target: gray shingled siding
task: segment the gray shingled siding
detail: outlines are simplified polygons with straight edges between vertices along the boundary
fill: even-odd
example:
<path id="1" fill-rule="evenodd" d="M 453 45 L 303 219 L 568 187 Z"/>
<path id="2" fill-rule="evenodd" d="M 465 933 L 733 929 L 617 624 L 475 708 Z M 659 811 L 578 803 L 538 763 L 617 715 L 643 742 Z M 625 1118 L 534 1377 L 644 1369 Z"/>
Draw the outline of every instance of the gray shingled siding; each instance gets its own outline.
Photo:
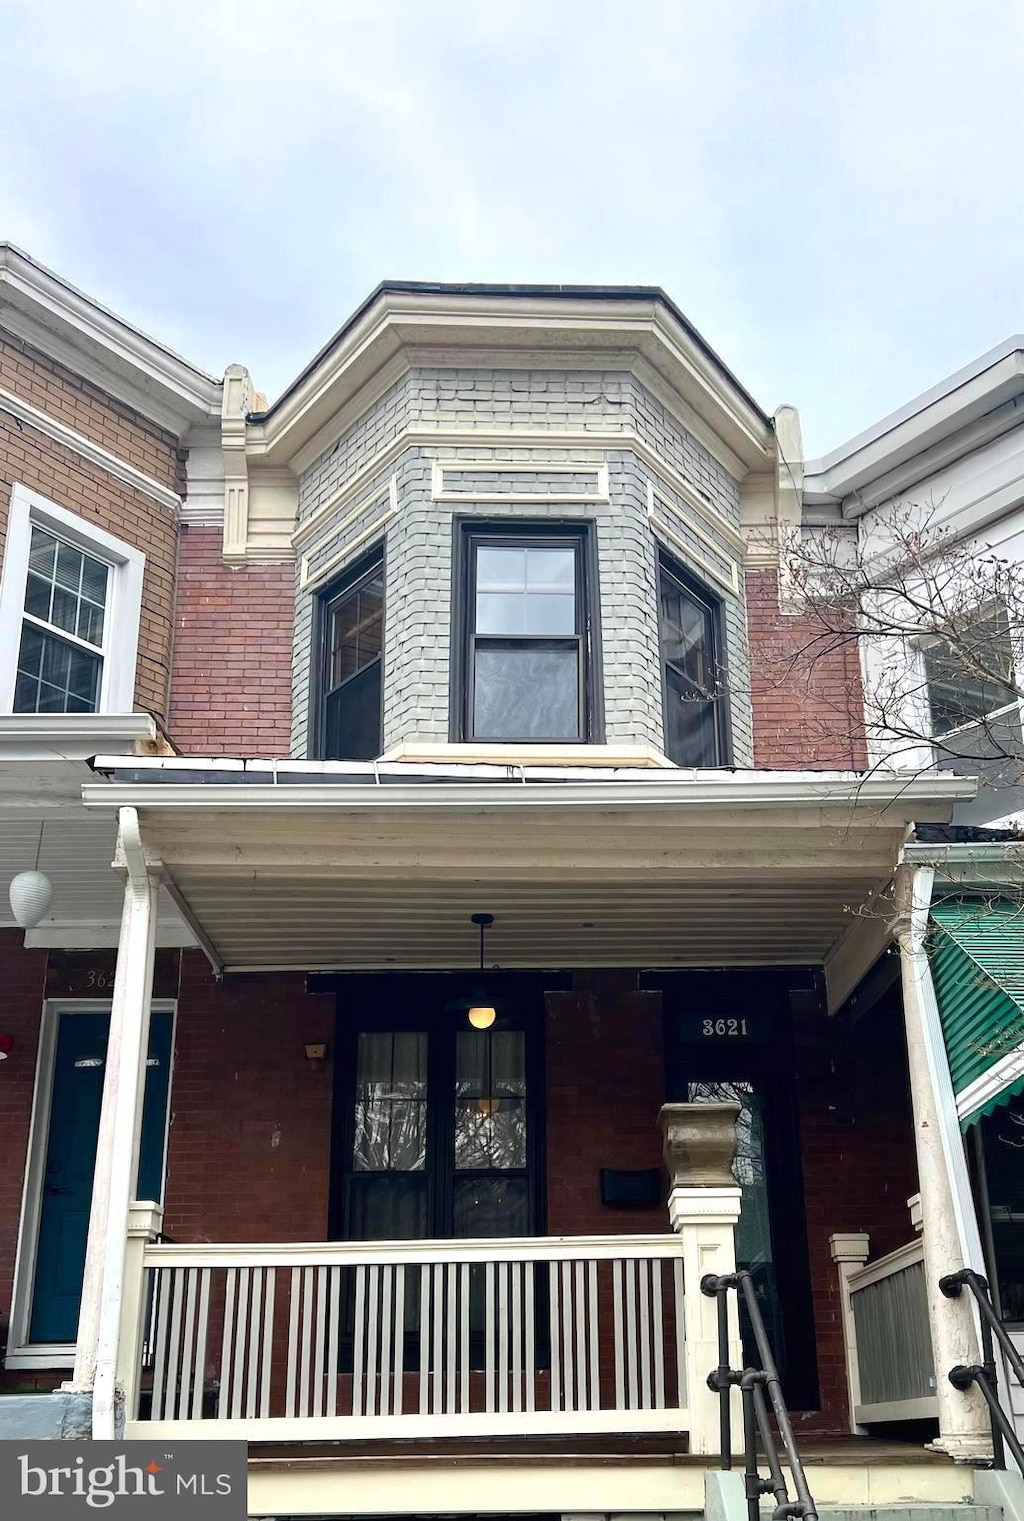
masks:
<path id="1" fill-rule="evenodd" d="M 656 546 L 647 515 L 648 466 L 627 449 L 602 450 L 597 437 L 591 449 L 487 447 L 469 443 L 408 449 L 360 491 L 360 499 L 328 514 L 304 547 L 312 577 L 324 567 L 344 571 L 346 543 L 354 543 L 351 559 L 359 558 L 374 542 L 365 529 L 387 509 L 390 476 L 397 477 L 398 512 L 387 524 L 384 680 L 385 750 L 404 740 L 443 741 L 449 738 L 453 517 L 474 514 L 486 519 L 588 519 L 596 524 L 605 741 L 663 744 L 656 595 Z M 630 374 L 419 370 L 410 373 L 306 472 L 300 483 L 299 520 L 321 508 L 406 425 L 543 428 L 581 431 L 631 426 L 731 522 L 738 522 L 738 485 Z M 745 609 L 691 560 L 688 567 L 721 598 L 730 678 L 735 763 L 751 764 Z M 298 594 L 294 654 L 293 754 L 306 754 L 313 593 Z M 432 499 L 432 462 L 454 459 L 480 468 L 446 472 L 443 487 L 459 500 L 439 502 Z M 474 498 L 503 492 L 558 500 L 475 502 Z M 608 464 L 610 501 L 597 501 L 596 469 Z M 678 500 L 661 478 L 657 489 L 670 503 Z M 545 464 L 576 464 L 573 472 L 544 470 Z M 671 518 L 680 539 L 687 544 L 686 528 Z M 537 466 L 535 470 L 501 470 L 509 464 Z M 731 545 L 711 535 L 732 558 Z"/>

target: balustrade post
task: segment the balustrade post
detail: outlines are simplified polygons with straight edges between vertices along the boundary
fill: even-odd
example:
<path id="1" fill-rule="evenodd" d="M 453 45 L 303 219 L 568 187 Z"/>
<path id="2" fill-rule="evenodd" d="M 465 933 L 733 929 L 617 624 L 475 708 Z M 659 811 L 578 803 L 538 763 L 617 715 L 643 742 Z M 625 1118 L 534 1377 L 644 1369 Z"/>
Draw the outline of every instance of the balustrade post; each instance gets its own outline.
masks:
<path id="1" fill-rule="evenodd" d="M 162 1227 L 163 1207 L 152 1201 L 134 1201 L 130 1204 L 121 1305 L 122 1320 L 118 1346 L 117 1385 L 124 1393 L 124 1419 L 128 1422 L 137 1418 L 140 1357 L 147 1306 L 144 1260 L 146 1246 L 157 1239 Z"/>
<path id="2" fill-rule="evenodd" d="M 736 1103 L 676 1103 L 663 1106 L 657 1119 L 663 1134 L 664 1162 L 670 1178 L 669 1215 L 673 1230 L 681 1237 L 683 1251 L 685 1323 L 684 1357 L 690 1450 L 694 1454 L 717 1453 L 719 1445 L 719 1396 L 708 1387 L 707 1375 L 718 1366 L 717 1303 L 700 1292 L 701 1278 L 708 1274 L 722 1275 L 735 1272 L 735 1227 L 740 1214 L 741 1192 L 731 1171 L 736 1152 L 736 1124 L 741 1111 Z M 742 1367 L 736 1295 L 728 1295 L 730 1366 Z M 732 1422 L 735 1450 L 740 1451 L 742 1425 L 739 1419 L 738 1398 L 734 1390 L 737 1418 Z"/>
<path id="3" fill-rule="evenodd" d="M 864 1265 L 869 1255 L 869 1236 L 864 1233 L 838 1233 L 830 1236 L 831 1258 L 838 1268 L 840 1303 L 850 1409 L 850 1431 L 855 1434 L 864 1434 L 867 1429 L 856 1422 L 855 1411 L 862 1402 L 856 1328 L 849 1282 L 851 1274 Z"/>

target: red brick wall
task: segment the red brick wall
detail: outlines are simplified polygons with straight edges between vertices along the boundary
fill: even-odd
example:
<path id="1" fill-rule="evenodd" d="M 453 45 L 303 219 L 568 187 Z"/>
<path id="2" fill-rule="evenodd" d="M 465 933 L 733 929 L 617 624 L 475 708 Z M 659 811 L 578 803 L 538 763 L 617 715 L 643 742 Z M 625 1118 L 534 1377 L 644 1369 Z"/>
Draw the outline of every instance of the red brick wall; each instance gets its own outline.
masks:
<path id="1" fill-rule="evenodd" d="M 279 757 L 289 754 L 291 702 L 291 651 L 294 616 L 294 567 L 283 564 L 226 567 L 221 558 L 222 534 L 218 528 L 182 528 L 178 564 L 178 594 L 169 732 L 181 752 L 205 756 Z"/>
<path id="2" fill-rule="evenodd" d="M 861 673 L 856 641 L 821 640 L 822 629 L 809 614 L 796 616 L 780 612 L 776 572 L 765 570 L 746 573 L 755 766 L 763 768 L 794 769 L 867 769 L 867 754 L 864 740 Z"/>
<path id="3" fill-rule="evenodd" d="M 303 1054 L 306 1042 L 333 1042 L 334 998 L 328 995 L 306 995 L 301 974 L 228 979 L 218 984 L 199 952 L 184 952 L 182 960 L 165 1199 L 165 1230 L 176 1240 L 272 1241 L 325 1239 L 327 1227 L 332 1075 L 329 1065 L 313 1070 Z"/>
<path id="4" fill-rule="evenodd" d="M 0 411 L 0 553 L 5 539 L 12 485 L 20 483 L 141 550 L 146 555 L 134 706 L 162 718 L 166 715 L 171 652 L 177 530 L 173 513 L 36 431 Z M 96 442 L 174 490 L 183 491 L 183 458 L 175 440 L 42 356 L 4 335 L 0 336 L 0 385 Z"/>
<path id="5" fill-rule="evenodd" d="M 875 1008 L 851 1030 L 844 1030 L 817 1011 L 794 1011 L 794 1036 L 808 1244 L 819 1375 L 820 1413 L 803 1418 L 803 1430 L 840 1435 L 848 1431 L 848 1404 L 837 1272 L 830 1255 L 829 1238 L 833 1233 L 868 1232 L 872 1257 L 882 1256 L 913 1238 L 906 1201 L 917 1189 L 917 1172 L 899 995 Z"/>
<path id="6" fill-rule="evenodd" d="M 664 1099 L 664 1071 L 660 993 L 637 992 L 635 973 L 575 974 L 575 991 L 547 994 L 546 1067 L 547 1125 L 547 1230 L 552 1235 L 659 1233 L 669 1229 L 665 1204 L 639 1210 L 605 1206 L 599 1201 L 600 1168 L 644 1169 L 661 1166 L 661 1140 L 656 1118 Z"/>

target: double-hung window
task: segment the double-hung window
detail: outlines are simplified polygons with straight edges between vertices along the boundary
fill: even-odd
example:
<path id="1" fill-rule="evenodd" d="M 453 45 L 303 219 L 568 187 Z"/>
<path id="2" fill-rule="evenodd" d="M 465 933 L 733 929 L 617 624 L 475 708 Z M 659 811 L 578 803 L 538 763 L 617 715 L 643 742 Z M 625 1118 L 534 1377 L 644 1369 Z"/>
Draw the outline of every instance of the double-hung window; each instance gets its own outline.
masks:
<path id="1" fill-rule="evenodd" d="M 72 714 L 130 712 L 133 705 L 144 561 L 142 553 L 90 522 L 18 485 L 13 488 L 0 591 L 0 710 L 20 714 Z"/>
<path id="2" fill-rule="evenodd" d="M 585 742 L 590 736 L 589 649 L 586 586 L 586 529 L 559 528 L 548 533 L 538 530 L 482 530 L 464 528 L 466 561 L 461 736 L 467 740 L 502 742 Z"/>
<path id="3" fill-rule="evenodd" d="M 1018 702 L 1015 658 L 1009 620 L 1005 609 L 996 609 L 970 626 L 952 642 L 938 638 L 926 644 L 922 650 L 933 736 L 942 737 L 957 729 L 983 721 Z"/>
<path id="4" fill-rule="evenodd" d="M 382 748 L 382 664 L 384 600 L 384 569 L 382 553 L 378 551 L 354 567 L 341 583 L 328 588 L 321 598 L 322 660 L 320 759 L 363 760 L 378 758 Z"/>
<path id="5" fill-rule="evenodd" d="M 695 586 L 686 575 L 663 556 L 659 560 L 659 611 L 666 753 L 675 764 L 688 767 L 714 767 L 726 764 L 726 727 L 721 694 L 722 676 L 719 648 L 719 609 L 717 603 Z"/>

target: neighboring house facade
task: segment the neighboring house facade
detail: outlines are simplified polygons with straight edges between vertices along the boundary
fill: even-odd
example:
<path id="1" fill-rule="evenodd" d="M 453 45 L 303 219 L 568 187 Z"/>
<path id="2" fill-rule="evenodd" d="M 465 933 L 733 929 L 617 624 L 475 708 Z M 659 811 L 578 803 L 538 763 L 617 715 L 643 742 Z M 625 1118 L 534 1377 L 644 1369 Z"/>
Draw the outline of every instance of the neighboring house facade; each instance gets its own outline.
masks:
<path id="1" fill-rule="evenodd" d="M 1024 1080 L 1024 999 L 1020 976 L 1024 931 L 1021 915 L 1022 849 L 1021 600 L 1018 590 L 1024 561 L 1024 339 L 1015 336 L 822 460 L 802 464 L 804 523 L 810 533 L 845 536 L 881 585 L 905 587 L 911 595 L 862 642 L 870 763 L 913 776 L 937 767 L 982 778 L 976 796 L 955 805 L 952 828 L 921 826 L 903 856 L 913 873 L 924 950 L 920 960 L 926 1019 L 941 1090 L 940 1118 L 963 1260 L 990 1278 L 995 1307 L 1024 1346 L 1024 1174 L 1020 1165 Z M 896 972 L 891 959 L 884 956 L 855 997 L 863 1008 Z M 1021 1421 L 1023 1394 L 1014 1381 L 1007 1395 Z M 902 566 L 889 570 L 894 534 L 904 552 Z M 886 928 L 879 917 L 877 950 L 881 950 Z"/>
<path id="2" fill-rule="evenodd" d="M 241 366 L 213 381 L 9 250 L 13 352 L 58 381 L 30 394 L 20 369 L 0 396 L 11 503 L 0 609 L 20 651 L 0 720 L 6 872 L 49 876 L 53 903 L 27 932 L 3 930 L 3 1189 L 0 1193 L 0 1305 L 8 1331 L 0 1415 L 98 1435 L 242 1435 L 255 1445 L 249 1503 L 254 1514 L 682 1512 L 703 1506 L 700 1468 L 671 1458 L 714 1453 L 718 1421 L 703 1379 L 718 1354 L 696 1281 L 736 1257 L 751 1269 L 802 1432 L 824 1436 L 910 1412 L 958 1459 L 984 1456 L 981 1411 L 934 1376 L 947 1353 L 969 1354 L 973 1323 L 962 1304 L 921 1304 L 919 1390 L 876 1389 L 851 1355 L 857 1256 L 919 1258 L 906 1203 L 919 1192 L 926 1222 L 949 1216 L 951 1163 L 930 1153 L 910 1114 L 939 1100 L 891 988 L 853 1025 L 846 1007 L 878 957 L 857 911 L 892 883 L 911 824 L 947 825 L 976 790 L 967 776 L 866 774 L 858 651 L 842 645 L 804 672 L 794 658 L 814 629 L 780 597 L 779 546 L 803 512 L 789 408 L 769 418 L 665 296 L 648 288 L 381 285 L 269 409 Z M 680 1183 L 666 1208 L 658 1114 L 665 1104 L 737 1103 L 740 1195 Z M 959 1499 L 965 1480 L 910 1450 L 899 1493 Z M 837 1497 L 871 1493 L 856 1453 L 829 1480 Z M 406 1440 L 404 1464 L 372 1464 Z"/>

